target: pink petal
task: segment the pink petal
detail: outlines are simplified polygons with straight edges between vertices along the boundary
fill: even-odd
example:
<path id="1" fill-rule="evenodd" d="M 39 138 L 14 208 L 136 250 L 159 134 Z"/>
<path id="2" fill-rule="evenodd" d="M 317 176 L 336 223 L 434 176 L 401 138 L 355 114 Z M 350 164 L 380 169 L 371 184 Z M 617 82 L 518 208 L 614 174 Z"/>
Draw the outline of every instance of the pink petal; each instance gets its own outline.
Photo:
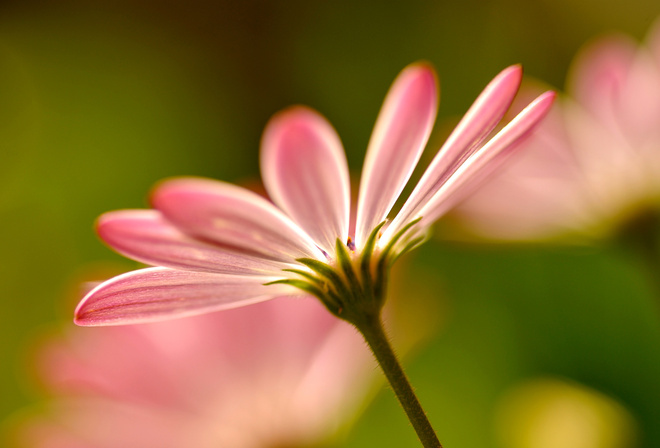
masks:
<path id="1" fill-rule="evenodd" d="M 237 307 L 270 299 L 280 295 L 300 295 L 300 291 L 285 285 L 263 285 L 277 277 L 239 276 L 176 270 L 165 268 L 147 268 L 123 274 L 105 282 L 93 289 L 80 303 L 75 312 L 75 323 L 82 326 L 118 325 L 147 322 L 187 316 Z"/>
<path id="2" fill-rule="evenodd" d="M 290 266 L 286 264 L 252 256 L 200 241 L 183 233 L 164 219 L 159 211 L 153 210 L 125 210 L 107 213 L 101 216 L 97 223 L 97 230 L 102 239 L 114 249 L 125 256 L 150 265 L 228 274 L 257 275 L 278 275 L 281 270 Z"/>
<path id="3" fill-rule="evenodd" d="M 344 241 L 348 236 L 350 197 L 350 189 L 347 163 L 342 145 L 334 129 L 323 117 L 313 110 L 302 107 L 293 107 L 277 114 L 268 123 L 262 139 L 261 158 L 261 170 L 265 187 L 273 201 L 280 207 L 314 239 L 318 245 L 328 253 L 333 253 L 337 237 Z"/>
<path id="4" fill-rule="evenodd" d="M 489 175 L 493 173 L 512 152 L 520 146 L 518 145 L 548 113 L 557 95 L 553 92 L 545 92 L 530 104 L 475 154 L 461 166 L 420 210 L 418 216 L 424 217 L 419 225 L 422 229 L 429 226 L 449 209 L 461 200 Z"/>
<path id="5" fill-rule="evenodd" d="M 590 113 L 597 117 L 609 126 L 617 126 L 617 115 L 623 87 L 627 80 L 629 71 L 635 57 L 636 45 L 631 39 L 623 36 L 613 36 L 599 40 L 582 50 L 573 64 L 569 76 L 568 89 L 579 103 Z"/>
<path id="6" fill-rule="evenodd" d="M 27 444 L 20 446 L 56 448 L 141 448 L 149 447 L 174 448 L 186 446 L 191 440 L 185 440 L 186 431 L 190 426 L 190 417 L 184 413 L 171 411 L 165 408 L 150 407 L 142 407 L 135 403 L 118 401 L 100 398 L 75 397 L 58 400 L 46 407 L 50 418 L 38 420 L 25 427 L 21 439 Z M 192 442 L 191 446 L 199 446 Z"/>
<path id="7" fill-rule="evenodd" d="M 583 107 L 613 133 L 620 133 L 636 151 L 645 146 L 648 141 L 657 137 L 658 128 L 657 124 L 660 116 L 660 59 L 644 46 L 639 46 L 631 39 L 626 36 L 611 36 L 600 40 L 583 50 L 573 65 L 569 86 L 574 96 Z"/>
<path id="8" fill-rule="evenodd" d="M 628 156 L 631 159 L 650 146 L 652 153 L 656 153 L 654 142 L 658 137 L 658 123 L 660 119 L 660 54 L 653 55 L 653 49 L 638 45 L 631 39 L 625 36 L 613 36 L 599 40 L 585 49 L 576 60 L 573 66 L 570 86 L 575 97 L 584 108 L 599 121 L 601 126 L 614 134 L 620 134 L 619 138 L 631 146 Z M 653 45 L 652 39 L 648 44 Z"/>
<path id="9" fill-rule="evenodd" d="M 659 68 L 660 66 L 660 18 L 656 19 L 649 32 L 647 36 L 647 42 L 650 50 Z"/>
<path id="10" fill-rule="evenodd" d="M 306 421 L 308 426 L 321 428 L 334 420 L 338 423 L 348 415 L 353 415 L 364 400 L 364 392 L 369 389 L 369 384 L 376 367 L 375 361 L 368 351 L 359 333 L 352 326 L 336 318 L 334 328 L 327 336 L 323 344 L 318 344 L 304 375 L 299 381 L 296 390 L 291 395 L 292 406 L 297 410 L 301 420 Z M 327 387 L 330 378 L 334 387 Z"/>
<path id="11" fill-rule="evenodd" d="M 591 165 L 581 152 L 577 161 L 572 142 L 574 135 L 567 131 L 566 121 L 575 121 L 580 116 L 576 113 L 573 120 L 566 120 L 566 103 L 562 104 L 556 101 L 548 114 L 525 141 L 513 160 L 507 163 L 484 185 L 458 206 L 458 218 L 478 234 L 488 238 L 511 240 L 536 240 L 567 232 L 586 224 L 583 219 L 592 212 L 588 180 L 581 168 Z M 602 152 L 602 147 L 598 146 L 594 156 L 602 159 L 609 159 Z M 583 119 L 575 126 L 588 133 Z M 520 96 L 527 97 L 527 92 L 521 92 L 515 103 L 522 101 Z M 590 156 L 590 148 L 583 148 Z"/>
<path id="12" fill-rule="evenodd" d="M 510 106 L 519 87 L 522 76 L 521 66 L 515 65 L 504 70 L 494 78 L 479 96 L 459 123 L 435 157 L 390 227 L 393 230 L 403 223 L 407 222 L 413 215 L 417 216 L 420 209 L 426 204 L 463 162 L 473 154 L 502 118 Z"/>
<path id="13" fill-rule="evenodd" d="M 433 69 L 425 64 L 414 64 L 403 70 L 390 89 L 379 115 L 371 138 L 362 172 L 361 185 L 359 194 L 355 241 L 358 246 L 366 239 L 373 228 L 385 219 L 411 175 L 429 138 L 436 115 L 438 98 L 437 80 Z"/>
<path id="14" fill-rule="evenodd" d="M 110 397 L 114 400 L 136 401 L 156 407 L 191 409 L 194 405 L 190 389 L 185 387 L 185 378 L 181 379 L 181 371 L 190 367 L 190 356 L 179 355 L 175 357 L 171 355 L 186 339 L 186 326 L 199 322 L 199 317 L 146 324 L 98 328 L 93 331 L 77 327 L 68 334 L 67 340 L 52 340 L 41 349 L 38 360 L 40 376 L 49 389 L 59 395 L 80 395 Z M 163 332 L 162 336 L 171 335 L 169 339 L 158 341 L 149 337 L 154 326 L 158 328 L 169 327 L 171 333 Z M 153 375 L 153 371 L 159 371 L 158 375 Z M 210 313 L 216 315 L 225 313 Z"/>
<path id="15" fill-rule="evenodd" d="M 660 66 L 651 53 L 645 46 L 638 49 L 630 68 L 626 82 L 622 89 L 619 104 L 618 116 L 627 139 L 639 149 L 645 146 L 650 141 L 657 141 L 660 121 Z M 657 145 L 651 143 L 653 155 L 657 154 Z"/>
<path id="16" fill-rule="evenodd" d="M 152 198 L 155 208 L 161 211 L 166 218 L 186 233 L 255 256 L 289 263 L 296 258 L 309 257 L 324 259 L 323 255 L 308 235 L 280 211 L 264 198 L 246 189 L 222 182 L 195 178 L 182 178 L 165 182 L 156 189 Z"/>

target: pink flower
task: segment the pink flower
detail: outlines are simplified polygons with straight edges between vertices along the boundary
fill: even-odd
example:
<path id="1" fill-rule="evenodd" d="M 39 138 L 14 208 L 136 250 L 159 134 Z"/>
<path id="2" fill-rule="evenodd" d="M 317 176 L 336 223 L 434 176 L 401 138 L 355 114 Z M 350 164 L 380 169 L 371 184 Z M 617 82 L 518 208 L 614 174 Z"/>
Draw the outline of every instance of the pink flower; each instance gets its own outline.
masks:
<path id="1" fill-rule="evenodd" d="M 52 397 L 46 412 L 25 420 L 17 432 L 22 445 L 37 448 L 83 447 L 106 448 L 179 448 L 262 448 L 286 446 L 307 446 L 333 435 L 337 429 L 351 420 L 369 390 L 368 384 L 376 370 L 372 357 L 352 327 L 329 314 L 317 300 L 281 298 L 276 300 L 226 312 L 146 325 L 72 330 L 66 339 L 51 340 L 39 353 L 39 371 Z"/>
<path id="2" fill-rule="evenodd" d="M 302 107 L 289 108 L 273 117 L 264 131 L 261 152 L 262 176 L 267 192 L 277 206 L 248 190 L 222 182 L 190 178 L 165 181 L 152 194 L 153 210 L 118 211 L 103 215 L 97 224 L 100 237 L 125 256 L 157 267 L 130 272 L 107 281 L 89 293 L 77 307 L 75 321 L 81 325 L 106 325 L 141 322 L 231 308 L 280 296 L 310 293 L 317 295 L 334 314 L 345 312 L 342 278 L 379 287 L 384 283 L 381 271 L 402 252 L 421 242 L 431 225 L 479 181 L 498 165 L 547 112 L 555 96 L 551 91 L 540 96 L 492 138 L 488 138 L 509 107 L 517 91 L 522 75 L 520 66 L 511 66 L 498 75 L 485 89 L 447 140 L 398 214 L 385 227 L 381 227 L 416 166 L 431 131 L 437 110 L 437 90 L 435 72 L 426 64 L 412 64 L 400 74 L 389 91 L 374 128 L 363 169 L 354 228 L 349 230 L 350 190 L 348 169 L 341 141 L 332 127 L 318 112 Z M 359 273 L 351 274 L 351 259 L 364 268 Z"/>
<path id="3" fill-rule="evenodd" d="M 649 209 L 656 209 L 660 195 L 660 21 L 649 35 L 646 45 L 640 46 L 624 36 L 611 36 L 598 40 L 584 49 L 574 63 L 568 86 L 569 96 L 563 98 L 526 144 L 527 150 L 458 210 L 460 218 L 472 229 L 485 237 L 511 239 L 531 239 L 567 236 L 592 238 L 606 236 Z"/>

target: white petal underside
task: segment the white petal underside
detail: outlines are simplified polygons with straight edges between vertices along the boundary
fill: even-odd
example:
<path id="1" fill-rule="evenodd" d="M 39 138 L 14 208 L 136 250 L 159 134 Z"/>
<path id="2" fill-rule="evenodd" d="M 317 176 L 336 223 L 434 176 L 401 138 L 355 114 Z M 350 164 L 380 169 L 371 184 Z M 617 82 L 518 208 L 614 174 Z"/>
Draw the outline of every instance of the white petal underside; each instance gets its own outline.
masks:
<path id="1" fill-rule="evenodd" d="M 80 303 L 75 313 L 75 322 L 79 325 L 108 325 L 140 323 L 182 317 L 226 309 L 258 302 L 284 295 L 301 295 L 300 291 L 286 285 L 263 285 L 278 278 L 273 277 L 224 275 L 162 268 L 147 268 L 123 274 L 101 284 L 91 291 Z"/>

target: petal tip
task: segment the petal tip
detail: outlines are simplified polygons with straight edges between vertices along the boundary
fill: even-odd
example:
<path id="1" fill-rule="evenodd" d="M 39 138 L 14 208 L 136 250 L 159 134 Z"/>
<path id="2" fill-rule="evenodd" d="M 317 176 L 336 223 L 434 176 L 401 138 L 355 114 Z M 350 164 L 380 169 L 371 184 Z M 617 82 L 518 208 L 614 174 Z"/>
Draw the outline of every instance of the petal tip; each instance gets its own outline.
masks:
<path id="1" fill-rule="evenodd" d="M 424 60 L 420 60 L 412 63 L 405 67 L 403 71 L 413 70 L 422 73 L 426 75 L 432 75 L 437 80 L 437 73 L 434 66 L 430 61 Z"/>
<path id="2" fill-rule="evenodd" d="M 104 213 L 97 218 L 94 225 L 97 235 L 104 241 L 112 246 L 113 236 L 125 229 L 144 222 L 152 221 L 158 218 L 160 214 L 157 210 L 147 209 L 123 209 Z"/>
<path id="3" fill-rule="evenodd" d="M 312 108 L 302 105 L 292 105 L 275 113 L 269 120 L 264 129 L 261 139 L 261 164 L 268 164 L 270 158 L 282 141 L 304 129 L 309 129 L 316 130 L 316 132 L 327 133 L 332 127 L 322 114 Z"/>
<path id="4" fill-rule="evenodd" d="M 148 194 L 147 200 L 148 204 L 157 209 L 156 204 L 163 193 L 168 191 L 173 187 L 193 182 L 208 181 L 212 180 L 201 177 L 189 176 L 174 176 L 172 177 L 168 177 L 157 181 L 151 188 Z"/>
<path id="5" fill-rule="evenodd" d="M 184 178 L 178 177 L 174 177 L 160 180 L 154 184 L 148 194 L 148 202 L 150 206 L 156 209 L 160 209 L 160 205 L 162 204 L 162 198 L 168 194 L 172 187 L 180 184 Z"/>
<path id="6" fill-rule="evenodd" d="M 224 188 L 228 185 L 224 182 L 212 179 L 201 177 L 190 176 L 186 177 L 176 177 L 168 178 L 156 183 L 149 194 L 149 203 L 153 208 L 162 212 L 171 198 L 179 196 L 182 193 L 186 195 L 194 193 L 213 191 L 220 185 Z"/>
<path id="7" fill-rule="evenodd" d="M 539 106 L 536 107 L 540 107 L 545 109 L 549 109 L 554 103 L 557 98 L 557 92 L 550 90 L 552 91 L 547 91 L 542 94 L 533 102 Z"/>
<path id="8" fill-rule="evenodd" d="M 434 93 L 437 97 L 439 90 L 439 77 L 432 63 L 425 60 L 421 60 L 412 63 L 405 67 L 401 73 L 402 75 L 406 74 L 410 76 L 414 77 L 414 81 L 424 82 L 429 91 Z"/>
<path id="9" fill-rule="evenodd" d="M 94 326 L 94 319 L 90 318 L 90 314 L 86 310 L 86 297 L 81 300 L 81 301 L 76 308 L 74 312 L 73 322 L 75 325 L 85 327 L 90 326 Z"/>
<path id="10" fill-rule="evenodd" d="M 83 316 L 75 315 L 74 314 L 73 323 L 77 326 L 83 327 L 92 326 L 92 324 L 91 324 L 85 320 Z"/>
<path id="11" fill-rule="evenodd" d="M 108 238 L 112 231 L 113 225 L 116 221 L 118 217 L 123 211 L 112 211 L 104 213 L 97 218 L 94 223 L 94 229 L 98 237 L 103 241 L 108 243 Z"/>
<path id="12" fill-rule="evenodd" d="M 522 64 L 518 63 L 519 64 L 514 64 L 502 70 L 496 78 L 504 82 L 510 83 L 518 88 L 522 81 L 523 75 L 524 70 Z"/>
<path id="13" fill-rule="evenodd" d="M 314 109 L 305 105 L 296 104 L 298 105 L 292 105 L 277 112 L 270 118 L 265 128 L 264 133 L 265 136 L 270 128 L 281 128 L 285 125 L 289 125 L 301 121 L 323 119 L 322 115 Z"/>

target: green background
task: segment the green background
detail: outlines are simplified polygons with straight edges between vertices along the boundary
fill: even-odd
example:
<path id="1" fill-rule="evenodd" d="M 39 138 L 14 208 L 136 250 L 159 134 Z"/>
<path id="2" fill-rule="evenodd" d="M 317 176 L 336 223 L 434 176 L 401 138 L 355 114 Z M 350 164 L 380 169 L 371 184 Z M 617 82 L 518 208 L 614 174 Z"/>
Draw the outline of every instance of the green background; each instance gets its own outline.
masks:
<path id="1" fill-rule="evenodd" d="M 438 124 L 428 151 L 437 149 L 451 120 L 457 119 L 496 72 L 513 63 L 523 63 L 526 74 L 561 89 L 574 54 L 588 39 L 615 29 L 641 40 L 660 12 L 656 0 L 611 0 L 375 1 L 149 1 L 4 1 L 0 7 L 0 364 L 0 421 L 39 398 L 27 361 L 33 342 L 47 327 L 70 325 L 77 281 L 95 267 L 113 263 L 125 270 L 135 267 L 99 243 L 91 227 L 96 217 L 106 210 L 146 207 L 148 190 L 157 180 L 174 175 L 200 175 L 236 182 L 258 181 L 258 147 L 263 127 L 272 113 L 297 102 L 318 109 L 333 123 L 345 144 L 352 173 L 357 177 L 376 115 L 390 83 L 404 66 L 422 58 L 436 66 L 442 87 Z M 587 248 L 478 246 L 445 242 L 439 229 L 434 239 L 408 258 L 410 283 L 432 277 L 439 322 L 433 338 L 406 362 L 413 382 L 446 447 L 495 447 L 494 411 L 502 393 L 527 378 L 551 375 L 573 380 L 611 396 L 628 409 L 639 427 L 637 447 L 660 447 L 660 300 L 632 255 L 610 244 Z M 382 390 L 346 437 L 345 446 L 416 446 L 415 437 L 389 390 Z"/>

